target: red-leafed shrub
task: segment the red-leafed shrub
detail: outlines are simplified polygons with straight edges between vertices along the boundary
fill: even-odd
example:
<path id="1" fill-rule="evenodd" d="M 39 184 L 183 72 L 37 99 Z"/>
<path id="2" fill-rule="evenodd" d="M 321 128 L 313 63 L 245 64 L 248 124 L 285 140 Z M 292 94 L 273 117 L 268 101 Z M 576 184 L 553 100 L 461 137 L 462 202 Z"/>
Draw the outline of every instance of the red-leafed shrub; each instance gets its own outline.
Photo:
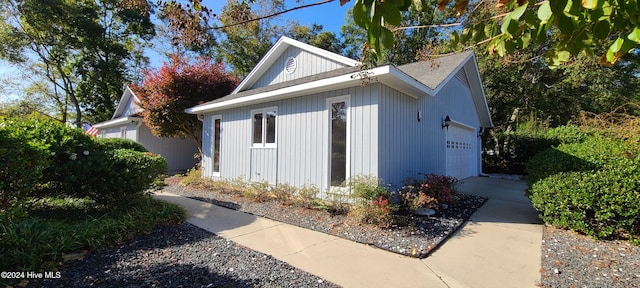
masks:
<path id="1" fill-rule="evenodd" d="M 143 83 L 139 86 L 132 86 L 132 89 L 140 101 L 140 105 L 144 109 L 143 116 L 146 124 L 155 136 L 171 138 L 179 137 L 193 139 L 201 148 L 201 124 L 197 119 L 196 115 L 186 114 L 185 109 L 225 96 L 231 93 L 239 83 L 238 79 L 228 74 L 223 63 L 213 61 L 207 58 L 200 58 L 193 62 L 179 56 L 174 56 L 171 63 L 164 63 L 162 67 L 157 70 L 145 70 Z"/>

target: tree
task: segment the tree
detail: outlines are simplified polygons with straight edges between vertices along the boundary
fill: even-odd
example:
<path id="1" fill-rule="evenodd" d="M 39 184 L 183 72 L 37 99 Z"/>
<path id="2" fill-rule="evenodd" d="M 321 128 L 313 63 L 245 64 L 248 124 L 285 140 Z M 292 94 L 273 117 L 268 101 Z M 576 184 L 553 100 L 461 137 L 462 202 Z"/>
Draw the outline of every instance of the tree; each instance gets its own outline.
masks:
<path id="1" fill-rule="evenodd" d="M 228 0 L 219 17 L 220 24 L 223 28 L 218 30 L 222 38 L 217 48 L 218 59 L 223 60 L 232 67 L 233 74 L 239 77 L 244 77 L 252 70 L 264 55 L 271 47 L 278 36 L 284 33 L 284 29 L 269 22 L 269 19 L 260 21 L 252 21 L 239 25 L 229 26 L 229 25 L 255 18 L 257 14 L 247 2 L 238 3 L 236 0 Z M 268 11 L 267 14 L 281 9 L 282 2 L 274 1 L 273 5 L 269 5 L 262 3 L 261 9 Z"/>
<path id="2" fill-rule="evenodd" d="M 155 136 L 170 138 L 179 137 L 193 139 L 201 151 L 202 146 L 201 141 L 202 131 L 201 124 L 195 115 L 184 114 L 185 109 L 225 96 L 232 92 L 239 83 L 238 79 L 228 74 L 223 63 L 215 62 L 208 58 L 200 58 L 192 64 L 186 59 L 176 55 L 169 65 L 166 61 L 159 70 L 147 70 L 144 74 L 144 80 L 140 86 L 133 85 L 132 89 L 140 101 L 141 106 L 144 110 L 143 115 L 146 124 Z"/>
<path id="3" fill-rule="evenodd" d="M 297 23 L 293 23 L 290 28 L 286 33 L 289 37 L 316 47 L 342 55 L 345 45 L 333 32 L 323 31 L 323 25 L 314 24 L 310 27 L 301 25 Z"/>
<path id="4" fill-rule="evenodd" d="M 424 0 L 405 1 L 401 0 L 354 0 L 353 20 L 367 32 L 367 43 L 364 47 L 366 63 L 374 66 L 383 48 L 392 49 L 394 42 L 393 27 L 401 25 L 402 14 L 411 8 L 428 13 L 435 7 L 441 11 L 451 8 L 457 13 L 450 23 L 426 25 L 422 28 L 431 27 L 449 28 L 466 26 L 462 31 L 452 31 L 453 42 L 465 44 L 490 43 L 487 48 L 490 53 L 496 53 L 502 56 L 506 53 L 525 48 L 533 42 L 540 43 L 547 39 L 552 29 L 559 29 L 560 35 L 545 55 L 551 67 L 555 67 L 582 53 L 599 58 L 602 62 L 614 63 L 627 53 L 636 48 L 640 42 L 640 23 L 637 19 L 640 8 L 635 0 L 586 0 L 580 1 L 558 0 L 497 0 L 493 1 L 439 0 L 434 4 Z M 490 17 L 474 22 L 467 21 L 479 5 L 494 5 L 496 13 Z M 596 54 L 593 48 L 605 40 L 614 40 L 604 52 Z M 284 12 L 332 2 L 334 0 L 325 0 L 311 4 L 307 4 L 284 10 Z M 196 10 L 207 10 L 201 4 L 201 0 L 191 0 Z M 344 5 L 351 0 L 339 0 L 340 5 Z M 469 9 L 470 4 L 475 6 Z M 270 17 L 266 15 L 259 18 Z"/>
<path id="5" fill-rule="evenodd" d="M 115 103 L 124 83 L 131 78 L 129 66 L 135 67 L 137 63 L 144 60 L 140 51 L 141 39 L 147 40 L 155 34 L 149 18 L 151 10 L 149 3 L 141 0 L 121 1 L 114 0 L 100 1 L 85 0 L 81 1 L 54 0 L 50 1 L 28 0 L 2 0 L 0 11 L 0 57 L 20 67 L 28 67 L 35 63 L 40 64 L 44 75 L 54 90 L 59 90 L 72 105 L 75 111 L 75 124 L 80 127 L 84 113 L 90 121 L 99 121 L 109 119 L 115 109 Z"/>

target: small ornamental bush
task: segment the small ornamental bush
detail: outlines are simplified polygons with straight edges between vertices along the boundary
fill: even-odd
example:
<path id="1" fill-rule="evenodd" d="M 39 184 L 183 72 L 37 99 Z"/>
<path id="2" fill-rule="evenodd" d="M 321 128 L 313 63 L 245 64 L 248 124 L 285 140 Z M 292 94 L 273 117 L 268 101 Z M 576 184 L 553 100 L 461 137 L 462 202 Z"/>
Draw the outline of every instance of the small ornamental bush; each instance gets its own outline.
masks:
<path id="1" fill-rule="evenodd" d="M 354 197 L 373 201 L 381 197 L 388 198 L 389 196 L 389 191 L 382 181 L 376 177 L 359 175 L 350 179 L 347 184 L 350 188 Z"/>
<path id="2" fill-rule="evenodd" d="M 389 227 L 393 222 L 393 216 L 397 209 L 396 205 L 389 204 L 389 200 L 382 197 L 372 202 L 363 202 L 350 209 L 349 216 L 359 223 L 362 223 L 378 225 L 382 227 Z"/>
<path id="3" fill-rule="evenodd" d="M 457 199 L 457 194 L 454 187 L 457 182 L 457 179 L 453 177 L 433 174 L 428 174 L 424 176 L 424 178 L 419 180 L 413 179 L 409 179 L 405 180 L 405 185 L 399 192 L 404 206 L 408 207 L 410 211 L 414 211 L 419 208 L 425 208 L 438 209 L 443 204 L 453 204 Z"/>

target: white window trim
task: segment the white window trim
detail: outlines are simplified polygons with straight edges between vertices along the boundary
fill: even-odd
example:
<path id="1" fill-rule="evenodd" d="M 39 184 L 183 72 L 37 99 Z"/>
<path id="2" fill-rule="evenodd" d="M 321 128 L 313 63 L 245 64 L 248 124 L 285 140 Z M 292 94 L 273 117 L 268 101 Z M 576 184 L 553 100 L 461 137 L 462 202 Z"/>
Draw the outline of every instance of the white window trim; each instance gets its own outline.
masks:
<path id="1" fill-rule="evenodd" d="M 251 127 L 251 148 L 277 148 L 279 114 L 278 113 L 277 106 L 273 106 L 271 107 L 262 108 L 258 109 L 254 109 L 250 111 Z M 276 122 L 275 133 L 274 137 L 275 141 L 274 143 L 266 143 L 267 134 L 266 116 L 265 118 L 264 114 L 270 112 L 275 112 L 276 116 Z M 254 129 L 253 124 L 254 114 L 263 114 L 262 121 L 263 121 L 262 126 L 262 143 L 253 143 L 253 135 Z"/>
<path id="2" fill-rule="evenodd" d="M 350 116 L 351 112 L 350 95 L 344 95 L 346 96 L 341 96 L 329 98 L 326 99 L 327 125 L 327 132 L 328 132 L 327 136 L 329 141 L 327 141 L 327 151 L 331 152 L 331 137 L 332 133 L 331 128 L 331 104 L 339 102 L 345 102 L 347 108 L 346 115 L 347 120 L 346 135 L 346 168 L 345 179 L 349 179 L 351 176 L 350 166 L 351 158 L 350 154 L 351 138 L 351 121 Z M 327 159 L 325 160 L 327 164 L 327 186 L 331 192 L 339 191 L 340 189 L 335 186 L 331 186 L 331 153 L 327 153 Z"/>
<path id="3" fill-rule="evenodd" d="M 223 153 L 222 152 L 223 148 L 222 150 L 223 141 L 222 143 L 223 128 L 222 115 L 213 115 L 211 118 L 212 132 L 213 138 L 212 136 L 211 147 L 211 158 L 210 162 L 211 174 L 214 177 L 220 177 L 221 173 L 220 172 L 222 167 L 221 162 L 222 164 L 222 157 Z M 214 171 L 214 162 L 215 134 L 215 122 L 216 120 L 220 120 L 220 142 L 219 161 L 218 172 Z"/>
<path id="4" fill-rule="evenodd" d="M 127 132 L 128 128 L 127 126 L 124 126 L 120 127 L 120 138 L 123 139 L 127 139 Z"/>

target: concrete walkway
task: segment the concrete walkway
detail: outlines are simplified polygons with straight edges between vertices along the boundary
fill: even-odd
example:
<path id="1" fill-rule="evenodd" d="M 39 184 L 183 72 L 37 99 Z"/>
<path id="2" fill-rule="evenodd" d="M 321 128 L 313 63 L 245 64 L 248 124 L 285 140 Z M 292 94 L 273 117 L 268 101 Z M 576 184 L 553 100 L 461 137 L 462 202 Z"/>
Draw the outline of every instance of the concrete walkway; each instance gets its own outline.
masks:
<path id="1" fill-rule="evenodd" d="M 344 287 L 533 287 L 540 280 L 542 227 L 533 208 L 524 194 L 527 185 L 520 181 L 477 177 L 462 181 L 459 190 L 463 193 L 487 196 L 490 200 L 471 217 L 469 221 L 428 257 L 421 260 L 400 255 L 326 234 L 255 216 L 168 193 L 158 193 L 155 197 L 180 205 L 188 211 L 188 222 L 251 249 L 267 254 L 301 269 Z"/>

